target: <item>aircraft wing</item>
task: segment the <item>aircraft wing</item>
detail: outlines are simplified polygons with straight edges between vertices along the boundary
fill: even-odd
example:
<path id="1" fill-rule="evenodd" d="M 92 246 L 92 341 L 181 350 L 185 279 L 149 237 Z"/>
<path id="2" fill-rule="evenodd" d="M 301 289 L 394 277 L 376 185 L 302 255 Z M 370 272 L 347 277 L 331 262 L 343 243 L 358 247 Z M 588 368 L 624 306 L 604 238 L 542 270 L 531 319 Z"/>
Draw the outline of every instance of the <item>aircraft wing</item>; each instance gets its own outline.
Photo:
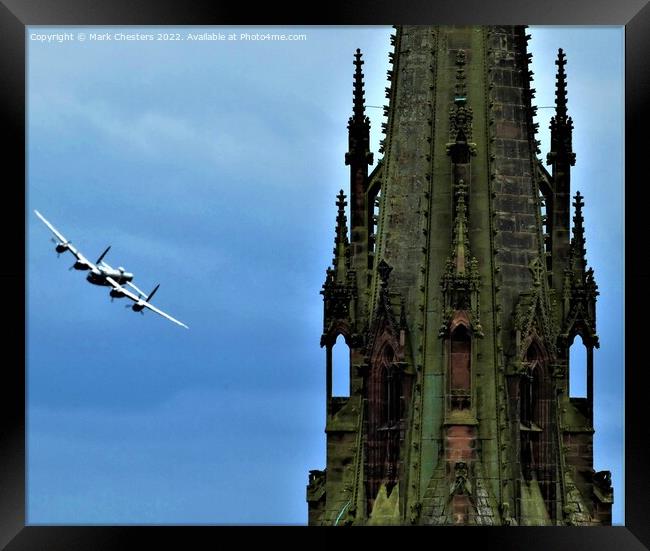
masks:
<path id="1" fill-rule="evenodd" d="M 143 297 L 147 297 L 147 294 L 134 284 L 132 282 L 126 281 L 125 284 L 132 288 Z M 125 293 L 126 289 L 118 284 L 115 280 L 111 278 L 106 279 L 117 289 L 119 286 L 121 292 L 124 292 L 126 296 L 132 297 Z M 109 269 L 113 269 L 109 265 L 104 262 L 103 264 Z M 141 299 L 139 296 L 137 300 Z M 132 299 L 135 300 L 137 299 Z"/>
<path id="2" fill-rule="evenodd" d="M 135 302 L 140 302 L 141 298 L 123 287 L 117 281 L 110 277 L 106 277 L 106 279 L 113 288 L 121 292 L 122 294 Z"/>
<path id="3" fill-rule="evenodd" d="M 144 297 L 145 297 L 148 295 L 144 292 L 134 284 L 131 282 L 127 281 L 126 284 L 127 285 L 134 289 L 141 295 Z"/>
<path id="4" fill-rule="evenodd" d="M 86 265 L 91 270 L 97 273 L 100 272 L 96 265 L 92 262 L 87 259 L 80 251 L 68 243 L 68 250 L 77 258 L 78 262 Z"/>
<path id="5" fill-rule="evenodd" d="M 189 327 L 183 323 L 162 311 L 151 304 L 145 301 L 140 301 L 143 305 L 153 311 L 171 321 L 185 328 L 189 329 Z"/>
<path id="6" fill-rule="evenodd" d="M 79 262 L 84 264 L 94 271 L 98 271 L 97 267 L 90 261 L 77 249 L 46 219 L 43 216 L 38 210 L 34 210 L 35 213 L 39 218 L 50 230 L 62 244 L 64 244 L 71 253 L 76 257 Z"/>
<path id="7" fill-rule="evenodd" d="M 44 218 L 38 210 L 34 210 L 34 212 L 38 217 L 62 243 L 67 244 L 68 240 L 47 220 Z"/>
<path id="8" fill-rule="evenodd" d="M 106 279 L 112 287 L 120 291 L 125 296 L 137 303 L 151 310 L 172 322 L 188 329 L 188 326 L 164 312 L 130 291 L 126 289 L 111 277 L 107 277 Z"/>

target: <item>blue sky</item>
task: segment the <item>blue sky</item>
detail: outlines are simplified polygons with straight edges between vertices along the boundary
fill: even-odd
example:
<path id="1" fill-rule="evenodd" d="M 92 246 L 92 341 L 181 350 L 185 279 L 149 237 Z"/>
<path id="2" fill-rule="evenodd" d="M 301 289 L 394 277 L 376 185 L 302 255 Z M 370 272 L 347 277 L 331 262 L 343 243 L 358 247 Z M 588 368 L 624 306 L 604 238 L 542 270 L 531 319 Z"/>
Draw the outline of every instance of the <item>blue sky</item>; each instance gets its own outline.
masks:
<path id="1" fill-rule="evenodd" d="M 90 32 L 90 28 L 28 29 L 27 341 L 28 515 L 29 523 L 306 523 L 305 486 L 309 469 L 324 467 L 324 352 L 318 347 L 322 321 L 321 283 L 332 252 L 336 193 L 348 183 L 343 157 L 347 146 L 346 123 L 351 111 L 352 55 L 357 46 L 364 50 L 367 105 L 383 106 L 390 27 L 292 28 L 288 32 L 307 34 L 307 41 L 131 42 L 30 42 L 29 32 Z M 622 135 L 622 29 L 532 29 L 538 106 L 553 105 L 554 57 L 558 46 L 566 49 L 570 112 L 575 122 L 574 147 L 578 158 L 572 180 L 585 196 L 588 257 L 600 286 L 599 325 L 602 347 L 596 354 L 596 468 L 614 470 L 617 520 L 622 521 L 623 488 Z M 31 212 L 36 207 L 93 261 L 110 244 L 107 262 L 135 272 L 135 282 L 146 291 L 161 283 L 154 303 L 190 326 L 188 332 L 151 313 L 141 316 L 108 299 L 108 290 L 86 284 L 81 273 L 68 271 L 72 255 L 56 257 L 46 229 Z M 376 159 L 382 109 L 369 108 Z M 543 155 L 548 149 L 547 110 L 539 109 Z M 248 27 L 204 30 L 267 32 L 267 28 Z M 159 29 L 149 27 L 135 30 L 156 34 Z"/>

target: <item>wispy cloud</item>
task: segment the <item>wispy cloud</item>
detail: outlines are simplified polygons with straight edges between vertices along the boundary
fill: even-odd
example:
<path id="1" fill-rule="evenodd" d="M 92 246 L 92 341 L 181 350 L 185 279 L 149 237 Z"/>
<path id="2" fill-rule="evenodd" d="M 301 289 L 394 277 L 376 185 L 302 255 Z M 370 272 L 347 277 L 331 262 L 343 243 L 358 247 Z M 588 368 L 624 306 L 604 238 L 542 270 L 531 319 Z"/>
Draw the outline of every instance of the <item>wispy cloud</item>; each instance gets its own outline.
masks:
<path id="1" fill-rule="evenodd" d="M 274 167 L 289 168 L 295 159 L 295 151 L 307 150 L 308 144 L 315 146 L 317 137 L 313 132 L 301 134 L 301 126 L 306 131 L 305 125 L 297 125 L 290 112 L 285 122 L 277 117 L 277 109 L 282 107 L 280 98 L 269 101 L 268 110 L 247 111 L 236 105 L 231 109 L 223 109 L 205 118 L 195 117 L 196 113 L 186 116 L 161 110 L 160 106 L 134 112 L 116 104 L 111 98 L 84 99 L 51 91 L 33 92 L 30 99 L 29 124 L 32 129 L 57 133 L 72 133 L 84 141 L 104 140 L 113 154 L 118 150 L 123 155 L 143 161 L 187 165 L 188 161 L 195 160 L 232 172 L 235 166 L 246 167 L 246 171 L 253 174 L 264 168 L 272 171 Z M 268 146 L 259 147 L 260 142 Z"/>

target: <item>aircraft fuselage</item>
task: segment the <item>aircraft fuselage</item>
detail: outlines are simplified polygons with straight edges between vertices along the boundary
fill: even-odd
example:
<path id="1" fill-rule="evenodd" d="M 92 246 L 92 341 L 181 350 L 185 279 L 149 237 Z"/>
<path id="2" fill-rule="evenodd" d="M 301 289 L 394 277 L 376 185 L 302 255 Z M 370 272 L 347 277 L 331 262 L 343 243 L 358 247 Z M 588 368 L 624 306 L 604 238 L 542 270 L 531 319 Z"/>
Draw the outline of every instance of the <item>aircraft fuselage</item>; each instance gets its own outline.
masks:
<path id="1" fill-rule="evenodd" d="M 107 280 L 107 276 L 111 278 L 121 285 L 125 283 L 133 280 L 133 274 L 128 272 L 111 269 L 112 270 L 104 269 L 98 273 L 94 271 L 90 271 L 86 278 L 89 283 L 100 286 L 112 286 Z"/>

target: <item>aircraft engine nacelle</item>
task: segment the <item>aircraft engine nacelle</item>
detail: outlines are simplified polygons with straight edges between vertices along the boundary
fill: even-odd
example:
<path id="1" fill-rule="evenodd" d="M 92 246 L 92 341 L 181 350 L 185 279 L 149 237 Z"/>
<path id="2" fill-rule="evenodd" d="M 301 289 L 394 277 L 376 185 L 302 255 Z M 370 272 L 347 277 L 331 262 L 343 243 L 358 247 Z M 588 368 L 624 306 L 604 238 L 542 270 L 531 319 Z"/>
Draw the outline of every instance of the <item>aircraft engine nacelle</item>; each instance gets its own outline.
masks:
<path id="1" fill-rule="evenodd" d="M 113 298 L 122 298 L 126 295 L 120 291 L 116 289 L 112 289 L 110 292 L 110 296 Z"/>
<path id="2" fill-rule="evenodd" d="M 74 269 L 79 270 L 89 270 L 89 266 L 84 262 L 78 260 L 74 263 L 73 267 Z"/>
<path id="3" fill-rule="evenodd" d="M 64 253 L 69 247 L 67 244 L 63 243 L 58 243 L 55 248 L 55 249 L 58 254 Z"/>
<path id="4" fill-rule="evenodd" d="M 143 310 L 144 308 L 144 304 L 136 303 L 135 302 L 132 306 L 132 310 L 136 312 L 139 312 Z"/>

